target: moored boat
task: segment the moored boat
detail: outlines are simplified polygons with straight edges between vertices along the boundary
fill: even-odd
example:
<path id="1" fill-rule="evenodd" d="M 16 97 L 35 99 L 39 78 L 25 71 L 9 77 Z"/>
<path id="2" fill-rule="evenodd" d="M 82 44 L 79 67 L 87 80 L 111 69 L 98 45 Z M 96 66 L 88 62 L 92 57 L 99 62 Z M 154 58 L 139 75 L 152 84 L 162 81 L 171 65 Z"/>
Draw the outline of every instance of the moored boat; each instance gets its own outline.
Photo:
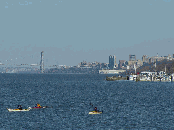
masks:
<path id="1" fill-rule="evenodd" d="M 123 77 L 121 76 L 122 77 L 117 76 L 119 77 L 114 76 L 110 77 L 106 76 L 106 80 L 109 81 L 122 80 L 127 80 L 127 77 Z"/>

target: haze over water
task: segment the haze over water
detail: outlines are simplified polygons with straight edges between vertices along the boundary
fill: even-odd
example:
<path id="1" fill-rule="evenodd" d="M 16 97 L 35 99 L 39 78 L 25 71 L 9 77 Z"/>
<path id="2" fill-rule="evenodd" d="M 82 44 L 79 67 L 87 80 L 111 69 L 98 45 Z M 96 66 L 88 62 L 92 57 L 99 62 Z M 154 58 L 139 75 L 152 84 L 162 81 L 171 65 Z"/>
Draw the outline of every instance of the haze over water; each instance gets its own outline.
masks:
<path id="1" fill-rule="evenodd" d="M 97 0 L 93 1 L 87 0 L 0 0 L 0 14 L 1 18 L 0 31 L 0 56 L 0 63 L 7 64 L 40 64 L 40 52 L 44 50 L 45 65 L 61 65 L 74 66 L 83 61 L 92 62 L 96 61 L 102 63 L 108 63 L 108 59 L 109 55 L 116 55 L 118 64 L 119 60 L 129 60 L 129 54 L 135 54 L 137 59 L 141 59 L 143 55 L 147 55 L 150 57 L 158 55 L 161 56 L 172 55 L 174 46 L 174 25 L 173 27 L 174 20 L 173 16 L 174 8 L 174 0 L 108 0 L 110 1 L 102 0 Z"/>
<path id="2" fill-rule="evenodd" d="M 0 96 L 1 94 L 0 103 L 0 128 L 5 130 L 12 129 L 23 129 L 21 130 L 30 129 L 74 129 L 72 130 L 82 129 L 124 129 L 174 129 L 173 119 L 174 113 L 174 105 L 173 101 L 174 97 L 174 83 L 168 82 L 143 82 L 121 81 L 108 81 L 104 80 L 107 75 L 96 75 L 74 74 L 0 74 Z M 8 112 L 7 108 L 16 108 L 18 104 L 23 106 L 23 108 L 33 107 L 36 103 L 40 103 L 43 106 L 50 106 L 50 108 L 35 110 L 31 110 L 27 112 Z M 104 113 L 97 115 L 89 115 L 88 113 L 94 109 L 90 104 L 91 103 Z"/>

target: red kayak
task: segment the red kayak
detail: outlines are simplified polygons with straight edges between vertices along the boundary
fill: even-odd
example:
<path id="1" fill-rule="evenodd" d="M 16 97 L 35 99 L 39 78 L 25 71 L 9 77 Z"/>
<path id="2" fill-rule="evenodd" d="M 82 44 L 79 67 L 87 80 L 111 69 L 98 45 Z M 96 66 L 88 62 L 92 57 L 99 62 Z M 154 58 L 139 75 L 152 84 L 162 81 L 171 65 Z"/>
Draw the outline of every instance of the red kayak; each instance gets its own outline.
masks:
<path id="1" fill-rule="evenodd" d="M 32 109 L 36 109 L 47 108 L 47 106 L 42 106 L 44 107 L 32 107 Z"/>

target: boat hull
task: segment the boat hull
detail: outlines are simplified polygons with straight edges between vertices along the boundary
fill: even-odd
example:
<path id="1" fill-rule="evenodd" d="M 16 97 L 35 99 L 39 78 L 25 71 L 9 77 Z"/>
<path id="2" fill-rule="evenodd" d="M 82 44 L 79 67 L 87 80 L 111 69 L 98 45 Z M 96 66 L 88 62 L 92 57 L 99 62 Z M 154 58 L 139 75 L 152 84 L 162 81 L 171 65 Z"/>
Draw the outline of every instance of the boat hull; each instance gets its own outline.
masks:
<path id="1" fill-rule="evenodd" d="M 43 106 L 45 107 L 32 107 L 32 109 L 40 109 L 47 108 L 47 106 Z"/>
<path id="2" fill-rule="evenodd" d="M 109 81 L 122 80 L 127 80 L 127 78 L 125 77 L 118 77 L 114 76 L 110 77 L 106 76 L 106 80 Z"/>
<path id="3" fill-rule="evenodd" d="M 10 112 L 23 111 L 28 111 L 32 108 L 29 107 L 28 109 L 21 109 L 23 110 L 17 109 L 12 109 L 8 108 L 6 109 Z"/>
<path id="4" fill-rule="evenodd" d="M 91 111 L 91 112 L 88 113 L 90 114 L 102 114 L 102 112 Z"/>

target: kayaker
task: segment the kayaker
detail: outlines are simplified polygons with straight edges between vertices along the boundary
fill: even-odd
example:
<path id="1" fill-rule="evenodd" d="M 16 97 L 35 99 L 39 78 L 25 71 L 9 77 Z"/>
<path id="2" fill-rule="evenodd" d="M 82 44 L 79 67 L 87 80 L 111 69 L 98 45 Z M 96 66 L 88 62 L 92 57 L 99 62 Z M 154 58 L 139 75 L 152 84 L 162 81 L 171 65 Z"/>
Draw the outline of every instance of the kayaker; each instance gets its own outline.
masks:
<path id="1" fill-rule="evenodd" d="M 96 112 L 98 112 L 97 107 L 95 107 L 94 110 Z"/>
<path id="2" fill-rule="evenodd" d="M 18 105 L 18 109 L 21 110 L 22 110 L 22 106 L 20 105 Z"/>
<path id="3" fill-rule="evenodd" d="M 36 106 L 37 107 L 41 107 L 41 105 L 37 103 Z"/>

